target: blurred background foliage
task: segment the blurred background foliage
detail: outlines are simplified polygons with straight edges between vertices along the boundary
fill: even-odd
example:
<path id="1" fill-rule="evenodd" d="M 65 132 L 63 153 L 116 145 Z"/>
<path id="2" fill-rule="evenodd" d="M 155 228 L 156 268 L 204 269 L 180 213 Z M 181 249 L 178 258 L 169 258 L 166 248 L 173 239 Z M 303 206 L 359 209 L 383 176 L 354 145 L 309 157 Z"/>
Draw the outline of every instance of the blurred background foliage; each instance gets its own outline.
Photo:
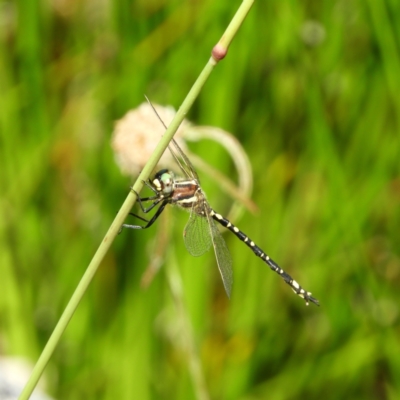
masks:
<path id="1" fill-rule="evenodd" d="M 231 47 L 227 58 L 216 68 L 188 117 L 197 124 L 217 126 L 234 133 L 248 153 L 254 172 L 254 200 L 260 209 L 256 216 L 246 212 L 237 224 L 322 303 L 320 308 L 308 306 L 228 231 L 225 237 L 234 261 L 235 282 L 231 301 L 226 299 L 212 252 L 196 260 L 184 248 L 181 231 L 189 215 L 173 210 L 146 232 L 124 231 L 116 240 L 77 311 L 46 371 L 48 392 L 57 399 L 322 399 L 398 399 L 400 391 L 399 295 L 400 269 L 400 167 L 399 136 L 400 94 L 400 3 L 395 0 L 342 0 L 333 1 L 257 0 Z M 239 1 L 131 0 L 0 1 L 0 157 L 0 353 L 37 359 L 82 274 L 128 192 L 131 181 L 119 173 L 109 144 L 115 121 L 143 101 L 146 93 L 153 102 L 178 107 L 209 57 L 210 52 L 239 6 Z M 163 268 L 146 291 L 140 287 L 140 279 L 154 253 L 154 239 L 161 231 L 169 235 Z M 234 173 L 231 160 L 220 146 L 207 142 L 191 145 L 191 150 L 227 174 Z M 204 177 L 210 204 L 225 214 L 232 202 Z M 168 268 L 182 280 L 182 305 L 172 299 Z M 185 344 L 185 336 L 193 346 L 190 352 Z"/>

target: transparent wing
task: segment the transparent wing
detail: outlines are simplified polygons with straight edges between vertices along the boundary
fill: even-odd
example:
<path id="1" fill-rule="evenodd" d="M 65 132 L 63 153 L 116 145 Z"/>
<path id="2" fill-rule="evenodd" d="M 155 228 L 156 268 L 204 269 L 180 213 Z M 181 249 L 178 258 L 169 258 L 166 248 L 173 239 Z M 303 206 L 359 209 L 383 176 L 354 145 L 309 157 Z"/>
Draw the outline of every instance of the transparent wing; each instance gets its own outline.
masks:
<path id="1" fill-rule="evenodd" d="M 181 170 L 186 177 L 197 180 L 198 184 L 200 181 L 196 171 L 194 167 L 186 155 L 175 140 L 173 139 L 168 147 L 177 164 L 178 164 Z"/>
<path id="2" fill-rule="evenodd" d="M 184 230 L 184 242 L 187 249 L 190 254 L 195 257 L 200 256 L 206 252 L 210 249 L 212 243 L 212 239 L 210 234 L 210 230 L 207 218 L 197 215 L 193 209 L 192 211 L 189 220 Z"/>
<path id="3" fill-rule="evenodd" d="M 175 140 L 172 138 L 171 142 L 168 147 L 173 157 L 177 163 L 184 175 L 190 178 L 190 179 L 194 179 L 200 182 L 196 171 L 194 167 L 186 155 Z M 166 130 L 167 126 L 161 118 L 157 111 L 145 94 L 145 97 L 151 107 Z"/>
<path id="4" fill-rule="evenodd" d="M 213 245 L 218 266 L 228 298 L 230 298 L 232 287 L 233 282 L 232 259 L 228 248 L 217 226 L 211 216 L 207 212 L 207 218 L 212 240 Z"/>

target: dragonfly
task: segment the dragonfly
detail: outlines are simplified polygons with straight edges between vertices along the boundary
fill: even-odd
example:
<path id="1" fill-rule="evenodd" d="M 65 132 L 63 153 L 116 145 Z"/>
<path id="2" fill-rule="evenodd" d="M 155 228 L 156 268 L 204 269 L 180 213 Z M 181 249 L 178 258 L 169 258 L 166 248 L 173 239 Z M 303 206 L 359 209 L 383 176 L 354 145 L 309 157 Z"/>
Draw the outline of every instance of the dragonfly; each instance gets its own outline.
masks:
<path id="1" fill-rule="evenodd" d="M 143 213 L 147 214 L 158 206 L 154 214 L 149 220 L 133 213 L 131 215 L 144 221 L 145 225 L 122 224 L 122 228 L 134 229 L 139 230 L 150 228 L 160 216 L 167 205 L 174 205 L 191 213 L 183 233 L 185 247 L 191 255 L 197 257 L 202 255 L 213 247 L 218 267 L 227 296 L 231 296 L 233 282 L 232 259 L 225 241 L 216 223 L 231 231 L 236 237 L 247 245 L 257 257 L 267 264 L 272 271 L 276 272 L 307 305 L 311 302 L 318 306 L 320 302 L 301 286 L 242 231 L 211 207 L 201 186 L 199 177 L 193 165 L 176 141 L 172 139 L 169 146 L 169 150 L 179 167 L 182 177 L 176 177 L 170 169 L 162 169 L 156 173 L 152 179 L 143 182 L 154 194 L 149 197 L 142 197 L 136 192 L 138 203 Z M 162 124 L 166 126 L 150 103 Z M 151 204 L 147 207 L 143 204 L 147 202 Z"/>

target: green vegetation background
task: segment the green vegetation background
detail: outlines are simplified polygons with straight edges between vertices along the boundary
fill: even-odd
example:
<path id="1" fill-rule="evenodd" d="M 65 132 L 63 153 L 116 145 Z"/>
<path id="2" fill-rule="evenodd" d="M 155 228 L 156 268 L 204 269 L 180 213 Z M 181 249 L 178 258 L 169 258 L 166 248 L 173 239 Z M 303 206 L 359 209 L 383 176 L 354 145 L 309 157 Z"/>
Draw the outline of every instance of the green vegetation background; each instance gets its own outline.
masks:
<path id="1" fill-rule="evenodd" d="M 400 155 L 399 146 L 400 84 L 400 3 L 395 0 L 281 1 L 256 1 L 226 58 L 214 71 L 188 118 L 197 124 L 218 126 L 234 133 L 248 153 L 254 172 L 254 199 L 260 210 L 256 216 L 246 212 L 237 224 L 321 301 L 321 307 L 306 306 L 286 285 L 229 232 L 225 236 L 234 260 L 235 282 L 231 302 L 226 299 L 212 253 L 195 260 L 183 248 L 182 231 L 187 215 L 173 209 L 169 223 L 171 234 L 166 259 L 176 261 L 183 281 L 184 298 L 209 395 L 211 399 L 398 399 L 400 391 L 399 293 L 400 273 Z M 239 1 L 179 1 L 175 0 L 99 1 L 41 1 L 0 1 L 0 120 L 0 213 L 0 352 L 4 355 L 17 355 L 36 360 L 91 258 L 129 190 L 130 181 L 119 173 L 109 144 L 114 122 L 143 101 L 145 93 L 155 102 L 178 107 L 210 55 L 211 50 L 239 6 Z M 196 397 L 186 354 L 182 346 L 179 319 L 163 268 L 147 291 L 140 288 L 140 278 L 151 258 L 153 238 L 164 222 L 145 232 L 124 232 L 117 238 L 71 322 L 46 371 L 49 392 L 58 399 L 188 399 Z M 221 147 L 208 142 L 191 147 L 194 152 L 228 174 L 232 165 Z M 228 211 L 231 201 L 205 179 L 209 200 L 222 214 Z"/>

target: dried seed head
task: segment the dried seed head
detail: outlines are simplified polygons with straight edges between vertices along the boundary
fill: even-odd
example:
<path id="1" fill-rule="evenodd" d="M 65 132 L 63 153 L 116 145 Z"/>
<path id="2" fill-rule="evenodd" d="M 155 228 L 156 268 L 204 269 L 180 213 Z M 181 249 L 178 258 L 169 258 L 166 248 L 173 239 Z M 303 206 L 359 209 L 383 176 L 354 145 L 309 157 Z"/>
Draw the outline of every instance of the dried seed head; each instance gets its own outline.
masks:
<path id="1" fill-rule="evenodd" d="M 123 174 L 137 176 L 154 150 L 165 130 L 154 111 L 148 103 L 142 103 L 139 107 L 130 111 L 121 119 L 116 122 L 111 143 L 115 155 L 116 161 Z M 154 107 L 166 126 L 171 122 L 176 112 L 172 107 L 165 107 L 153 104 Z M 170 167 L 173 163 L 173 159 L 170 152 L 166 151 L 163 155 L 159 163 L 162 167 Z M 184 129 L 189 126 L 189 122 L 184 119 L 175 136 L 175 140 L 183 147 L 181 140 Z"/>

